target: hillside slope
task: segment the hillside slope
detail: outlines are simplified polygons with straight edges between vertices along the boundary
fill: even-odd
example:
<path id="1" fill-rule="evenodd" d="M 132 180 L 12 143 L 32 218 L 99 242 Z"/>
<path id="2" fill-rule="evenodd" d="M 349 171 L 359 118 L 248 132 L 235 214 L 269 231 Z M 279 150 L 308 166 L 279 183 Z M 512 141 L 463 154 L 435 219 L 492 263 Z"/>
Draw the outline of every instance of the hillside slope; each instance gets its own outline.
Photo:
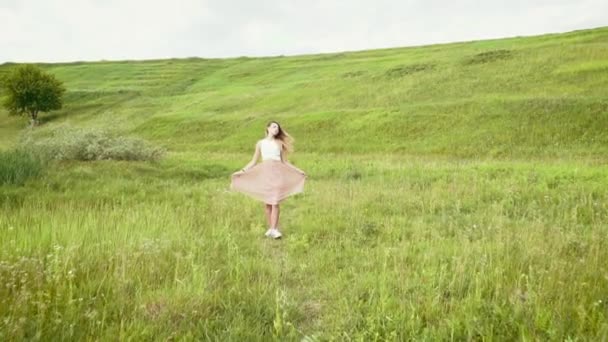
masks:
<path id="1" fill-rule="evenodd" d="M 42 117 L 47 127 L 54 123 L 68 121 L 82 125 L 112 125 L 129 134 L 145 137 L 174 150 L 249 152 L 268 119 L 279 120 L 296 139 L 298 150 L 308 152 L 443 154 L 456 156 L 527 157 L 587 157 L 600 158 L 608 153 L 608 136 L 604 133 L 608 125 L 608 27 L 559 34 L 414 47 L 288 57 L 213 59 L 198 58 L 142 61 L 86 62 L 43 65 L 66 84 L 68 89 L 65 109 Z M 3 110 L 0 114 L 0 146 L 13 144 L 26 121 L 7 116 Z M 0 65 L 0 74 L 6 72 L 12 65 Z"/>

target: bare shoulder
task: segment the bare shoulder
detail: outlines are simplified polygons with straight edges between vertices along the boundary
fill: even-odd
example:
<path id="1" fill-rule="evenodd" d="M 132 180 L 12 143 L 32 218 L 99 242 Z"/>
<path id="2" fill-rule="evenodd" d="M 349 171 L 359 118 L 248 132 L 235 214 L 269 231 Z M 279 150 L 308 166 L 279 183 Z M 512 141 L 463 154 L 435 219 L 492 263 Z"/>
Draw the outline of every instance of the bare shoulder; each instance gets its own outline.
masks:
<path id="1" fill-rule="evenodd" d="M 256 150 L 261 150 L 262 142 L 263 140 L 261 139 L 257 141 L 255 147 Z"/>

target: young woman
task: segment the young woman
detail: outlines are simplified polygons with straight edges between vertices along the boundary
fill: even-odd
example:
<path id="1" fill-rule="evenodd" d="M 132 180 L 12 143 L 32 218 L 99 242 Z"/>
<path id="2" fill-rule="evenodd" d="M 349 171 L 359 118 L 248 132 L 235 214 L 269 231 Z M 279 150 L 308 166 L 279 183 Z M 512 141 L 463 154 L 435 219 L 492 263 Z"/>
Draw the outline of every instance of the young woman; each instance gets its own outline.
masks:
<path id="1" fill-rule="evenodd" d="M 282 236 L 278 228 L 279 214 L 279 203 L 289 196 L 302 192 L 306 177 L 306 173 L 288 162 L 285 156 L 293 150 L 293 139 L 277 122 L 271 121 L 266 127 L 266 137 L 257 142 L 252 160 L 241 170 L 232 174 L 231 189 L 241 192 L 265 203 L 265 212 L 269 227 L 265 235 L 276 239 Z M 261 155 L 262 163 L 256 164 Z"/>

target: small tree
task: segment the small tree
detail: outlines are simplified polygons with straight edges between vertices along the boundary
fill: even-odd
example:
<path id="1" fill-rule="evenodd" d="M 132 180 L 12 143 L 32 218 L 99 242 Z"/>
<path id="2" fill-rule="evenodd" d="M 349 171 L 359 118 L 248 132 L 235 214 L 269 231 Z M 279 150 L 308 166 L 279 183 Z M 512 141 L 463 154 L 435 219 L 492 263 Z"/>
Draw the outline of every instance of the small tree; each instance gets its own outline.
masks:
<path id="1" fill-rule="evenodd" d="M 6 99 L 3 103 L 4 107 L 13 115 L 28 115 L 32 126 L 38 125 L 38 116 L 39 112 L 47 112 L 61 108 L 63 103 L 62 99 L 65 89 L 62 83 L 51 74 L 45 72 L 39 67 L 32 65 L 22 65 L 10 72 L 3 82 L 3 86 L 8 95 Z"/>

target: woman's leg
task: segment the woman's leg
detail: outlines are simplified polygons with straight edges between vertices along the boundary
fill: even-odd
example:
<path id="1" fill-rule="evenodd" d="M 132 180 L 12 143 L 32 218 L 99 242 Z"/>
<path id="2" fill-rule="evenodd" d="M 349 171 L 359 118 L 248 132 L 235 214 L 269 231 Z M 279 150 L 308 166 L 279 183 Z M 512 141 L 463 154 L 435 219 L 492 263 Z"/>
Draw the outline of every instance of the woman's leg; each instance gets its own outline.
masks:
<path id="1" fill-rule="evenodd" d="M 271 227 L 271 219 L 272 205 L 268 204 L 265 204 L 265 213 L 267 221 L 269 227 Z"/>
<path id="2" fill-rule="evenodd" d="M 271 225 L 270 223 L 271 228 L 277 228 L 279 220 L 279 215 L 280 211 L 279 206 L 278 204 L 270 206 L 272 207 L 271 216 Z"/>

